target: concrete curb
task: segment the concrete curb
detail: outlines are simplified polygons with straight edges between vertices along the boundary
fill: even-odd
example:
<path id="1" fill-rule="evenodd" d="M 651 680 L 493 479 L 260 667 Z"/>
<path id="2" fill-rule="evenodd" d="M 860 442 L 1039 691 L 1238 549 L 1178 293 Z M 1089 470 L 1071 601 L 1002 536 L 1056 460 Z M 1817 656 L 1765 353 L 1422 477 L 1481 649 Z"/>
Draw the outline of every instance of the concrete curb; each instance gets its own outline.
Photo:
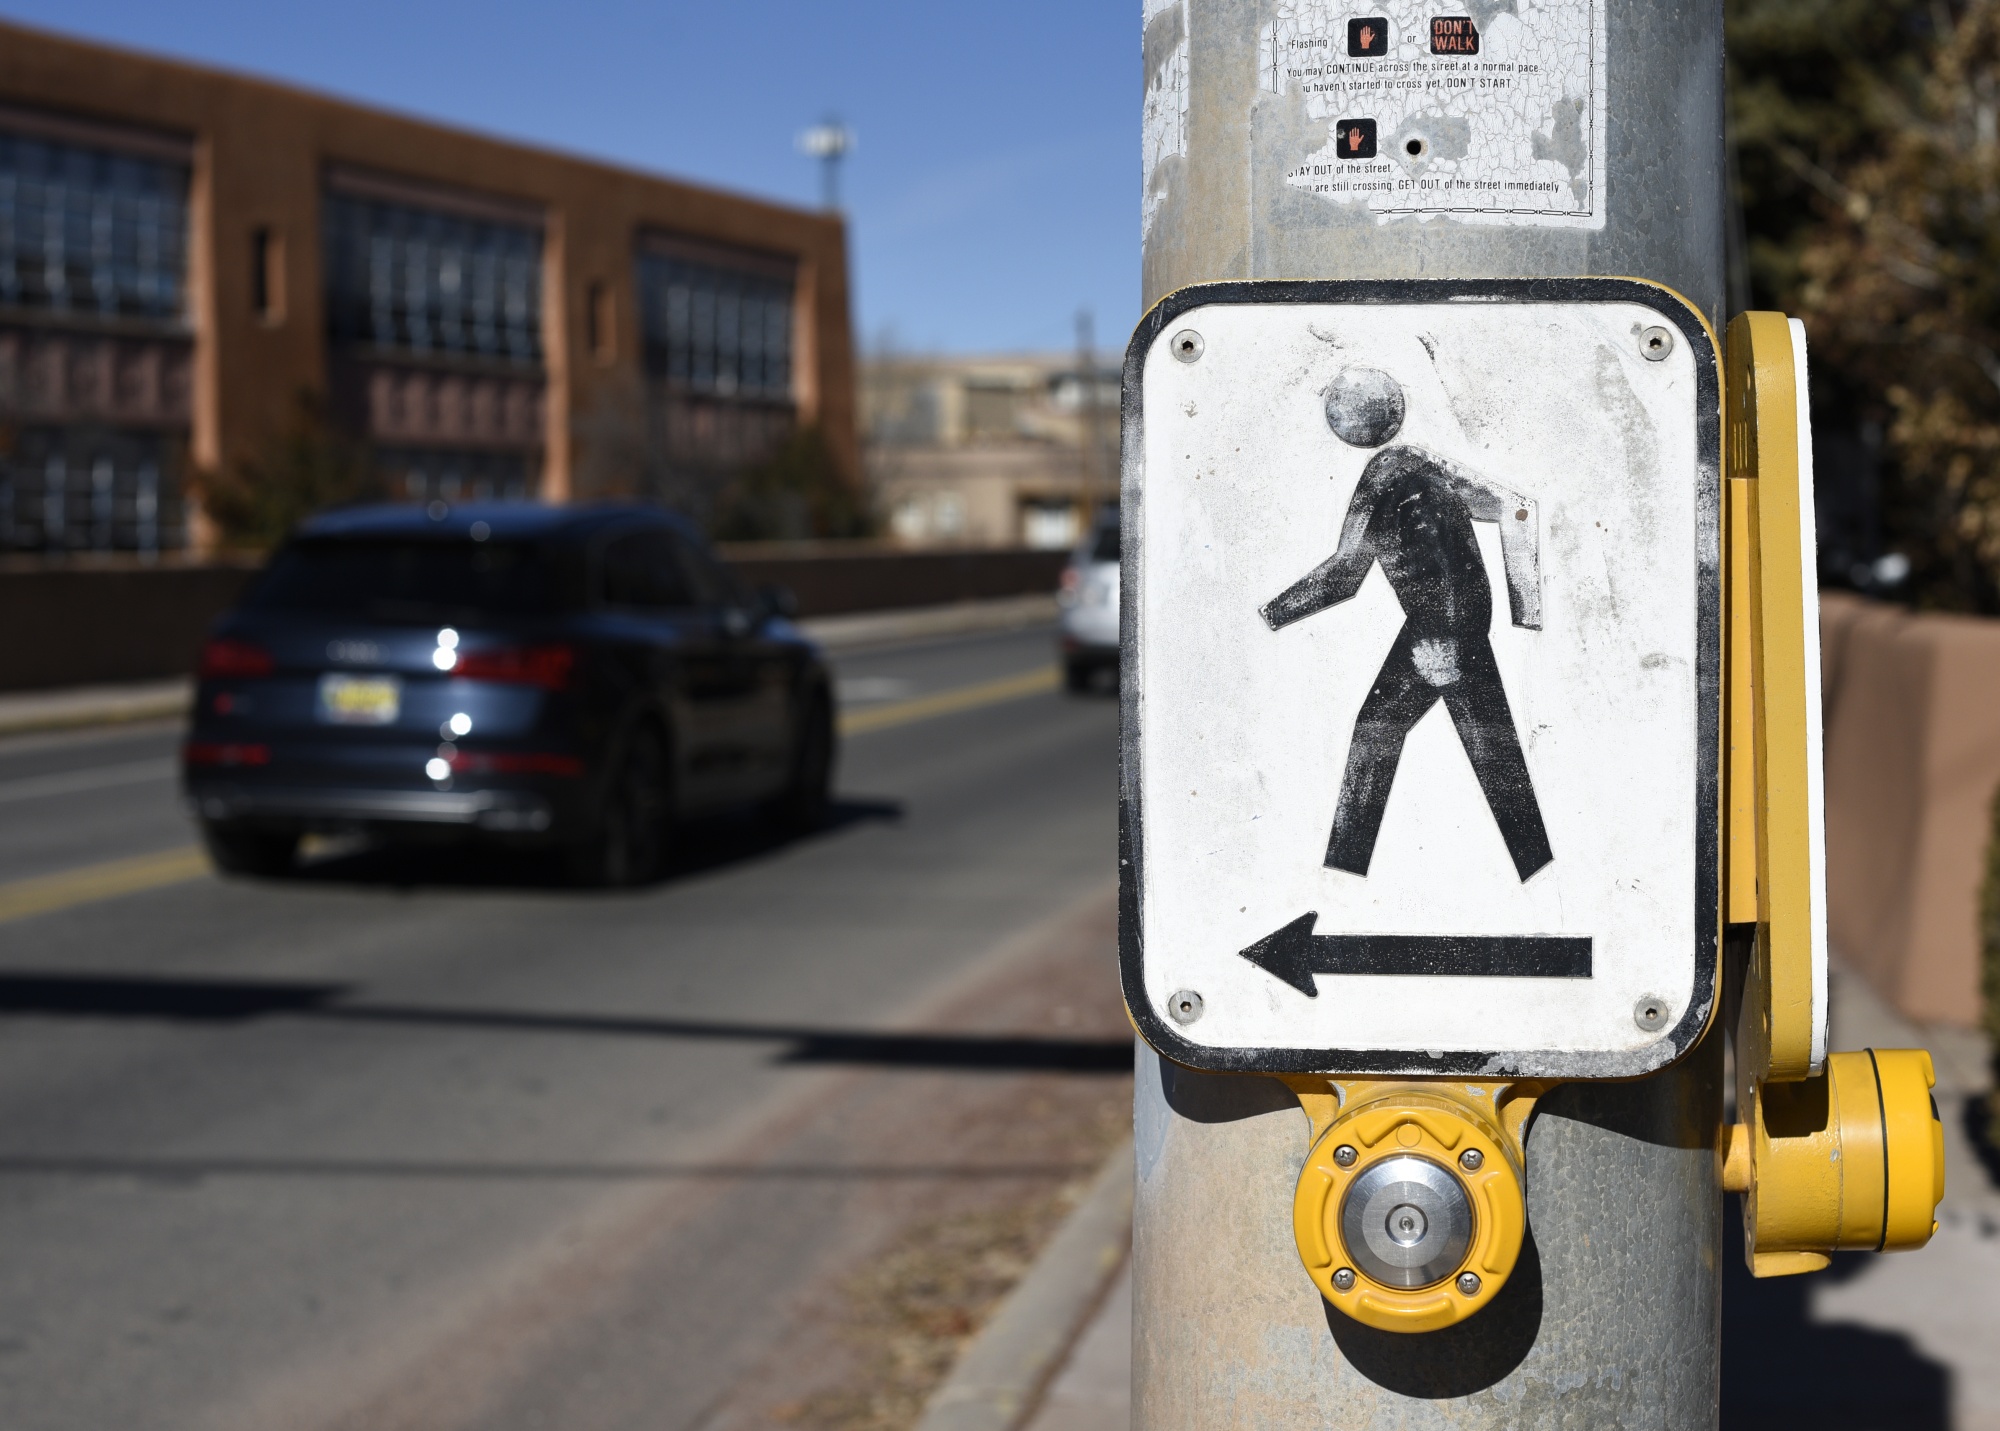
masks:
<path id="1" fill-rule="evenodd" d="M 931 1399 L 916 1431 L 1016 1431 L 1032 1412 L 1128 1252 L 1132 1226 L 1134 1150 L 1129 1138 L 1111 1155 L 1082 1200 L 1023 1279 L 964 1353 L 948 1379 Z"/>
<path id="2" fill-rule="evenodd" d="M 186 715 L 193 695 L 193 681 L 187 678 L 127 685 L 83 687 L 0 695 L 0 737 L 39 732 L 179 717 Z"/>

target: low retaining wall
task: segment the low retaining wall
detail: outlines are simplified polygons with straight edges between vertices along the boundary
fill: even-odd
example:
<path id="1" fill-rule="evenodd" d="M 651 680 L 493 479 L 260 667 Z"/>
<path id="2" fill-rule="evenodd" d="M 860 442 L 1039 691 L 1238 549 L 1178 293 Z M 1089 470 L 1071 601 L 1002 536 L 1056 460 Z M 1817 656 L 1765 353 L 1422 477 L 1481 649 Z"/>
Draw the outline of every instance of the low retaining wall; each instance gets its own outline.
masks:
<path id="1" fill-rule="evenodd" d="M 1014 549 L 912 552 L 873 547 L 843 550 L 828 543 L 805 547 L 771 544 L 724 544 L 719 551 L 744 581 L 753 585 L 768 583 L 789 587 L 796 595 L 802 616 L 812 617 L 1054 592 L 1067 552 Z"/>
<path id="2" fill-rule="evenodd" d="M 1978 900 L 1995 790 L 2000 787 L 2000 620 L 1920 613 L 1831 592 L 1820 604 L 1825 701 L 1829 927 L 1831 942 L 1843 958 L 1903 1013 L 1915 1019 L 1970 1028 L 1980 1020 Z"/>
<path id="3" fill-rule="evenodd" d="M 0 571 L 0 691 L 18 691 L 175 677 L 189 673 L 210 622 L 232 602 L 254 571 L 254 565 L 213 564 L 104 569 L 54 568 Z"/>
<path id="4" fill-rule="evenodd" d="M 66 567 L 0 569 L 0 692 L 150 680 L 188 673 L 211 621 L 232 603 L 255 569 L 254 563 L 112 568 Z M 723 554 L 748 583 L 786 585 L 798 596 L 801 616 L 814 617 L 1053 592 L 1065 553 L 1009 549 L 942 552 L 904 552 L 874 547 L 854 549 L 756 545 L 723 547 Z"/>

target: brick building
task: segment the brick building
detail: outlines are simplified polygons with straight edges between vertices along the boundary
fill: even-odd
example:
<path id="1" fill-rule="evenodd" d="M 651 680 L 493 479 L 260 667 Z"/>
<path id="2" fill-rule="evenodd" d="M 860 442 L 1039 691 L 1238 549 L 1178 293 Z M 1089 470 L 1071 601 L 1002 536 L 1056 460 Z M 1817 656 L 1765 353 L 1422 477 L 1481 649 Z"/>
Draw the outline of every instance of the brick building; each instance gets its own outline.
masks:
<path id="1" fill-rule="evenodd" d="M 880 356 L 863 364 L 860 399 L 868 476 L 890 540 L 910 548 L 1022 546 L 1051 549 L 1073 545 L 1096 509 L 1117 500 L 1120 370 L 1098 359 L 1028 354 L 954 357 Z"/>
<path id="2" fill-rule="evenodd" d="M 166 551 L 204 544 L 204 525 L 186 496 L 190 473 L 251 463 L 297 423 L 305 394 L 366 449 L 394 490 L 410 497 L 651 495 L 684 501 L 766 454 L 801 424 L 817 425 L 848 479 L 859 480 L 844 228 L 838 219 L 471 135 L 277 85 L 0 24 L 0 551 Z"/>

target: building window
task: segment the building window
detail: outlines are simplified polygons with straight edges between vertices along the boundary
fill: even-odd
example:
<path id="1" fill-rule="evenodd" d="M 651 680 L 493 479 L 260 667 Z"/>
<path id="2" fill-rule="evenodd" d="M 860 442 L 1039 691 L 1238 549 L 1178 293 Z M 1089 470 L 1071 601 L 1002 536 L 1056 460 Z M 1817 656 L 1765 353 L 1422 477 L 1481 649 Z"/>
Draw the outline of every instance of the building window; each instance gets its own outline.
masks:
<path id="1" fill-rule="evenodd" d="M 790 401 L 792 381 L 792 334 L 795 279 L 789 262 L 751 254 L 711 254 L 661 238 L 642 243 L 638 263 L 645 364 L 649 373 L 682 390 L 722 397 Z"/>
<path id="2" fill-rule="evenodd" d="M 1023 501 L 1021 508 L 1021 541 L 1028 548 L 1048 550 L 1066 549 L 1076 544 L 1080 533 L 1079 513 L 1076 505 L 1066 500 L 1031 500 Z"/>
<path id="3" fill-rule="evenodd" d="M 172 476 L 180 466 L 180 441 L 169 435 L 98 428 L 35 428 L 12 433 L 10 449 L 0 461 L 0 549 L 23 549 L 52 554 L 86 551 L 124 551 L 146 556 L 186 545 L 185 512 Z"/>
<path id="4" fill-rule="evenodd" d="M 522 500 L 533 496 L 537 476 L 527 453 L 499 451 L 469 451 L 444 447 L 378 447 L 374 453 L 375 464 L 388 478 L 392 488 L 409 501 L 459 501 Z"/>
<path id="5" fill-rule="evenodd" d="M 273 326 L 282 322 L 285 314 L 285 275 L 283 237 L 268 225 L 253 229 L 249 270 L 252 288 L 252 310 L 260 322 Z"/>
<path id="6" fill-rule="evenodd" d="M 0 306 L 63 315 L 179 321 L 185 306 L 188 167 L 159 160 L 31 135 L 0 132 Z"/>
<path id="7" fill-rule="evenodd" d="M 646 457 L 636 487 L 699 521 L 710 521 L 721 492 L 737 474 L 770 458 L 796 430 L 796 413 L 792 388 L 796 263 L 793 259 L 661 234 L 640 237 L 635 259 L 641 351 L 646 391 Z"/>
<path id="8" fill-rule="evenodd" d="M 610 285 L 602 281 L 594 281 L 589 284 L 586 299 L 586 342 L 593 359 L 601 366 L 613 364 L 616 356 L 616 332 L 614 298 Z"/>
<path id="9" fill-rule="evenodd" d="M 324 231 L 329 338 L 335 345 L 418 355 L 465 356 L 525 366 L 539 366 L 542 360 L 541 313 L 541 234 L 538 229 L 382 199 L 334 192 L 325 196 Z"/>
<path id="10" fill-rule="evenodd" d="M 546 385 L 543 366 L 542 231 L 534 207 L 387 176 L 337 169 L 329 172 L 322 219 L 330 379 L 334 411 L 344 426 L 365 439 L 392 492 L 409 500 L 518 499 L 536 496 L 543 464 Z"/>
<path id="11" fill-rule="evenodd" d="M 44 552 L 127 551 L 147 556 L 186 544 L 181 479 L 191 417 L 192 347 L 186 319 L 189 162 L 184 141 L 11 107 L 0 111 L 0 549 Z"/>

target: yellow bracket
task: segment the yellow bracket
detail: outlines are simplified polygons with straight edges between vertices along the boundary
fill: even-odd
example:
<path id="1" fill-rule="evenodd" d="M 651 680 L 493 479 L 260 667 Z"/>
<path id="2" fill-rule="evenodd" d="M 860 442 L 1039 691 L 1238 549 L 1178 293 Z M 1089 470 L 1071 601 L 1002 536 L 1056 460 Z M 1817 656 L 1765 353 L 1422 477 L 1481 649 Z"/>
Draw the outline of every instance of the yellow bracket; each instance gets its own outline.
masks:
<path id="1" fill-rule="evenodd" d="M 1366 1325 L 1397 1332 L 1430 1331 L 1462 1321 L 1493 1300 L 1515 1267 L 1527 1227 L 1523 1182 L 1525 1127 L 1538 1098 L 1552 1082 L 1351 1080 L 1289 1075 L 1284 1080 L 1297 1096 L 1312 1125 L 1312 1142 L 1294 1194 L 1294 1233 L 1308 1275 L 1331 1305 Z M 1419 1165 L 1432 1186 L 1417 1192 L 1449 1202 L 1465 1220 L 1462 1232 L 1437 1262 L 1418 1272 L 1382 1266 L 1380 1257 L 1352 1244 L 1360 1198 L 1393 1171 Z M 1401 1206 L 1393 1194 L 1372 1215 L 1392 1223 Z"/>
<path id="2" fill-rule="evenodd" d="M 1725 402 L 1729 534 L 1725 895 L 1728 922 L 1756 927 L 1736 1030 L 1737 1125 L 1723 1131 L 1724 1188 L 1744 1194 L 1745 1257 L 1757 1277 L 1819 1270 L 1835 1249 L 1900 1250 L 1923 1246 L 1935 1231 L 1934 1211 L 1943 1191 L 1943 1130 L 1930 1091 L 1935 1079 L 1929 1055 L 1918 1049 L 1826 1054 L 1826 964 L 1820 682 L 1803 330 L 1780 313 L 1739 314 L 1727 330 Z"/>
<path id="3" fill-rule="evenodd" d="M 1825 935 L 1820 784 L 1820 680 L 1813 534 L 1809 518 L 1809 433 L 1802 424 L 1802 347 L 1782 313 L 1746 313 L 1730 323 L 1726 350 L 1727 462 L 1731 538 L 1730 634 L 1729 918 L 1757 925 L 1757 939 L 1744 1006 L 1758 1011 L 1752 1054 L 1761 1078 L 1785 1082 L 1817 1073 L 1824 1059 Z"/>

